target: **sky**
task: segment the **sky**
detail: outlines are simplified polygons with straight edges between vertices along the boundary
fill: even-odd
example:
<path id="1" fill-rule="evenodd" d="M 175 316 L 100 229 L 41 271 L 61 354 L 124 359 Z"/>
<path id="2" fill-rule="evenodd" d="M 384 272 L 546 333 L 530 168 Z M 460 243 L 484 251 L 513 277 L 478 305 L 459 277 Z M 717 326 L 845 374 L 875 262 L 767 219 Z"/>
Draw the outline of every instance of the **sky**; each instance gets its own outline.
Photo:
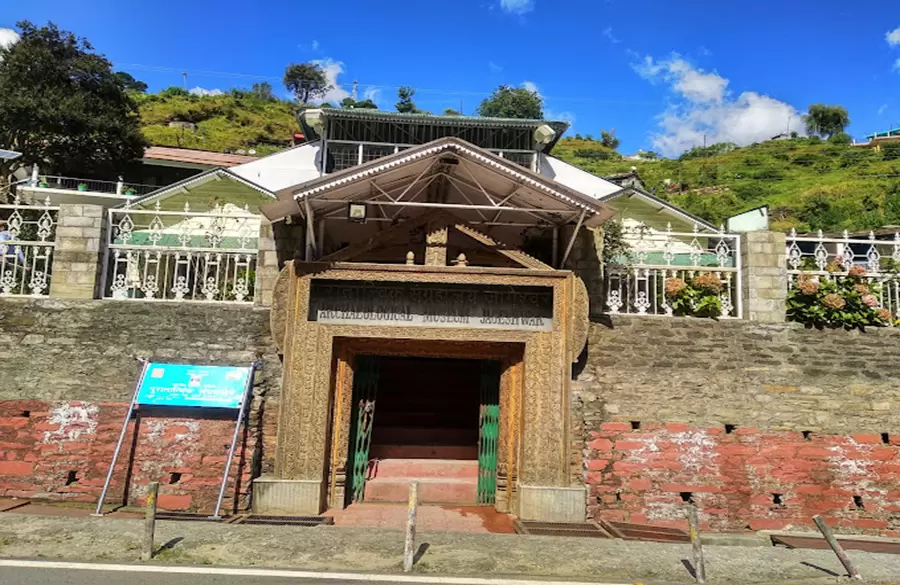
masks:
<path id="1" fill-rule="evenodd" d="M 812 102 L 846 106 L 852 122 L 848 132 L 857 139 L 900 123 L 900 4 L 895 0 L 756 0 L 752 3 L 700 0 L 464 0 L 436 4 L 403 0 L 328 3 L 279 0 L 256 3 L 234 0 L 159 0 L 137 3 L 118 0 L 33 0 L 0 4 L 0 43 L 15 42 L 15 23 L 25 18 L 39 25 L 51 21 L 86 38 L 117 67 L 148 83 L 151 91 L 182 84 L 199 93 L 221 91 L 267 80 L 288 98 L 280 82 L 285 67 L 292 62 L 318 61 L 335 87 L 325 99 L 334 103 L 349 95 L 354 79 L 359 82 L 359 98 L 370 97 L 383 109 L 393 109 L 398 85 L 413 86 L 417 107 L 438 113 L 450 107 L 471 115 L 481 100 L 500 84 L 529 87 L 545 98 L 545 117 L 572 123 L 567 135 L 599 135 L 601 129 L 615 129 L 623 152 L 654 150 L 671 157 L 697 145 L 728 141 L 743 145 L 769 138 L 788 129 L 803 133 L 802 114 Z"/>

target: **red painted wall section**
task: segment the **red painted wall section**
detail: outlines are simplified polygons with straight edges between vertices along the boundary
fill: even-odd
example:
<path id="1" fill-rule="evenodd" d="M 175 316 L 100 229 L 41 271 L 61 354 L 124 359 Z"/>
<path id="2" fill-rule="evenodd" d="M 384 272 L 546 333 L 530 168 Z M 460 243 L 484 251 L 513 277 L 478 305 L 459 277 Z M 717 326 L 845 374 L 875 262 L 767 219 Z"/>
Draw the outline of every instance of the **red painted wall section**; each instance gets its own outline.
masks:
<path id="1" fill-rule="evenodd" d="M 735 428 L 729 433 L 723 428 L 701 428 L 679 423 L 657 424 L 642 422 L 638 430 L 627 422 L 606 422 L 596 431 L 591 431 L 584 455 L 585 479 L 589 494 L 589 514 L 593 518 L 684 527 L 684 498 L 692 498 L 701 509 L 701 525 L 712 530 L 813 529 L 811 517 L 819 513 L 831 525 L 844 532 L 866 532 L 900 536 L 900 436 L 865 434 L 845 436 L 809 434 L 807 438 L 800 432 Z"/>
<path id="2" fill-rule="evenodd" d="M 9 496 L 90 502 L 97 502 L 120 433 L 127 405 L 83 402 L 0 401 L 0 496 Z M 182 410 L 177 418 L 168 418 L 164 412 L 151 416 L 147 414 L 130 423 L 106 502 L 123 503 L 127 478 L 129 504 L 142 504 L 149 482 L 160 481 L 159 505 L 162 509 L 213 512 L 234 428 L 236 412 L 227 414 L 227 418 L 186 418 Z M 233 462 L 223 509 L 228 512 L 234 507 L 235 482 L 238 478 L 238 508 L 245 508 L 251 475 L 251 462 L 255 441 L 254 435 L 243 430 Z"/>

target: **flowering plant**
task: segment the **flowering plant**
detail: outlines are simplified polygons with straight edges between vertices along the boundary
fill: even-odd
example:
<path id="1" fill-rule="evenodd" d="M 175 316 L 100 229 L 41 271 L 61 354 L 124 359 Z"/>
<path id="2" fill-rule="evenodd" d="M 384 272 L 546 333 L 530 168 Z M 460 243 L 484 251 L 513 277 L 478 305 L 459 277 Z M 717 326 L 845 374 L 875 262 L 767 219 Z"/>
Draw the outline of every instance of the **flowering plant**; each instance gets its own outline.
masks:
<path id="1" fill-rule="evenodd" d="M 711 272 L 703 272 L 689 280 L 676 277 L 666 278 L 664 285 L 664 290 L 666 301 L 676 316 L 694 316 L 715 318 L 721 316 L 723 309 L 720 294 L 724 289 L 724 284 L 718 274 Z"/>
<path id="2" fill-rule="evenodd" d="M 825 268 L 830 274 L 821 276 L 808 273 L 800 274 L 797 281 L 788 294 L 787 303 L 787 316 L 789 320 L 800 322 L 810 326 L 825 327 L 863 328 L 868 325 L 875 326 L 891 326 L 893 319 L 889 310 L 881 308 L 879 298 L 880 284 L 867 281 L 865 267 L 857 265 L 851 266 L 844 275 L 839 274 L 845 270 L 841 263 L 835 262 Z"/>

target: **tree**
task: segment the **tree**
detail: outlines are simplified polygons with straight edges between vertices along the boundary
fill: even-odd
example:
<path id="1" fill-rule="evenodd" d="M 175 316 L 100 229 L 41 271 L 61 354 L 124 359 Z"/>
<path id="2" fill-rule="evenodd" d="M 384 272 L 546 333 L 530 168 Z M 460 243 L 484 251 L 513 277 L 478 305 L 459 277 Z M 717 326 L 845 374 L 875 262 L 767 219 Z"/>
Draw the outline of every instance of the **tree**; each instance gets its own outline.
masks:
<path id="1" fill-rule="evenodd" d="M 320 65 L 313 63 L 303 63 L 301 64 L 291 64 L 286 68 L 283 80 L 285 86 L 295 97 L 299 102 L 306 104 L 311 100 L 323 97 L 333 87 L 329 84 L 326 76 Z"/>
<path id="2" fill-rule="evenodd" d="M 847 110 L 841 106 L 832 106 L 821 104 L 814 104 L 809 106 L 808 110 L 808 114 L 804 116 L 807 132 L 811 135 L 818 135 L 827 138 L 835 134 L 843 132 L 846 127 L 850 124 L 849 116 Z"/>
<path id="3" fill-rule="evenodd" d="M 478 114 L 487 117 L 530 119 L 543 119 L 543 99 L 537 92 L 522 88 L 514 88 L 507 85 L 500 85 L 491 96 L 482 101 L 478 109 Z"/>
<path id="4" fill-rule="evenodd" d="M 416 92 L 414 88 L 407 86 L 403 86 L 398 89 L 398 101 L 395 105 L 396 110 L 401 113 L 422 113 L 422 111 L 417 108 L 414 101 L 412 99 Z"/>
<path id="5" fill-rule="evenodd" d="M 343 99 L 340 105 L 341 108 L 350 109 L 378 109 L 378 106 L 371 99 L 367 99 L 360 101 L 354 100 L 351 96 Z"/>
<path id="6" fill-rule="evenodd" d="M 128 163 L 142 157 L 145 142 L 141 133 L 137 106 L 125 90 L 121 78 L 114 73 L 110 61 L 95 52 L 89 42 L 51 23 L 39 28 L 27 21 L 17 23 L 21 37 L 19 42 L 0 50 L 0 146 L 24 153 L 18 160 L 0 163 L 0 181 L 18 167 L 36 164 L 50 166 L 56 173 L 95 176 L 102 173 L 122 173 Z"/>
<path id="7" fill-rule="evenodd" d="M 114 77 L 118 78 L 123 85 L 125 90 L 132 91 L 139 93 L 145 93 L 148 88 L 147 84 L 141 81 L 136 80 L 132 75 L 126 72 L 116 72 Z"/>
<path id="8" fill-rule="evenodd" d="M 274 95 L 273 86 L 267 82 L 253 83 L 250 93 L 256 98 L 265 101 L 277 101 L 278 98 Z"/>
<path id="9" fill-rule="evenodd" d="M 829 137 L 828 141 L 833 144 L 848 145 L 852 144 L 852 137 L 845 132 L 840 132 L 833 134 Z"/>
<path id="10" fill-rule="evenodd" d="M 611 131 L 601 130 L 601 144 L 606 147 L 613 150 L 617 149 L 620 143 L 619 139 L 615 135 L 615 131 L 613 128 Z"/>
<path id="11" fill-rule="evenodd" d="M 460 112 L 452 108 L 446 108 L 443 113 L 444 116 L 461 116 L 464 115 Z"/>

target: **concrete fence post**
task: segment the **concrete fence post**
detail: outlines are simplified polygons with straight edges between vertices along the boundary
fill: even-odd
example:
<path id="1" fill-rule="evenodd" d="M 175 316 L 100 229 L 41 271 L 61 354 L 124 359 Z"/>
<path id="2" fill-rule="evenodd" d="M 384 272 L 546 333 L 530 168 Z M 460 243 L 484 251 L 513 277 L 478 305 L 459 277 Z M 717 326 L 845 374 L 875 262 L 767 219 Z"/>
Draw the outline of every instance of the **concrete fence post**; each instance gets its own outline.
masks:
<path id="1" fill-rule="evenodd" d="M 751 321 L 775 323 L 785 321 L 788 278 L 786 262 L 786 237 L 783 233 L 764 231 L 743 233 L 740 238 L 742 253 L 741 266 L 743 306 L 743 318 Z"/>
<path id="2" fill-rule="evenodd" d="M 261 306 L 271 306 L 272 302 L 275 283 L 279 273 L 278 256 L 273 226 L 263 217 L 260 224 L 258 243 L 258 251 L 254 300 L 255 304 Z"/>
<path id="3" fill-rule="evenodd" d="M 104 233 L 104 207 L 96 205 L 60 204 L 50 290 L 50 297 L 74 299 L 93 299 L 98 293 L 102 260 Z"/>

